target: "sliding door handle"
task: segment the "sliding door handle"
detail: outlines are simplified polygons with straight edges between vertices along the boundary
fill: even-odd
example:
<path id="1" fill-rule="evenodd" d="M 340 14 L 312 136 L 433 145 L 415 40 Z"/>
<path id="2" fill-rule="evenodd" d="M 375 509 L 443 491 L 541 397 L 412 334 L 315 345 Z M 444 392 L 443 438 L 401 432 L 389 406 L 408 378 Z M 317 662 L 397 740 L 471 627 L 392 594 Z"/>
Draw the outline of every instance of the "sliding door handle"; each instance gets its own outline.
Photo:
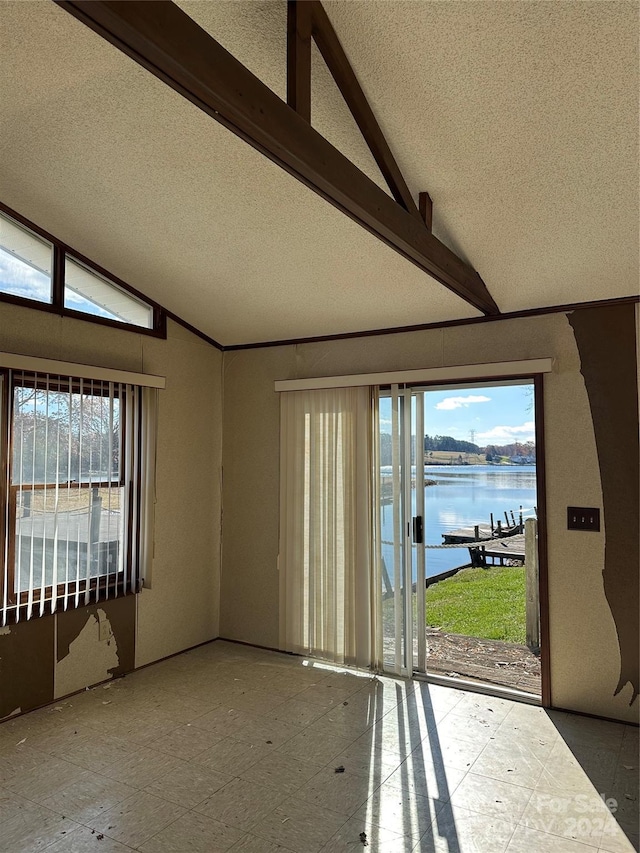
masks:
<path id="1" fill-rule="evenodd" d="M 422 516 L 415 516 L 412 520 L 413 543 L 418 544 L 423 544 L 423 520 Z"/>

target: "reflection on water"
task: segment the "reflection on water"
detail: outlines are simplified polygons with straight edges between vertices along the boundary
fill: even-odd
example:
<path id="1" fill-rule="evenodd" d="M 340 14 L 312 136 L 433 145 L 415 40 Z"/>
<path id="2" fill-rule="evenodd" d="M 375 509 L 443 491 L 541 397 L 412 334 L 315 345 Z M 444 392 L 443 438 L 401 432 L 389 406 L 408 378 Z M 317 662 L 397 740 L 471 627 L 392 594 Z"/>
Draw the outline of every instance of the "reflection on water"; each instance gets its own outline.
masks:
<path id="1" fill-rule="evenodd" d="M 457 526 L 459 526 L 455 511 L 444 508 L 438 512 L 438 520 L 443 529 L 453 529 Z"/>
<path id="2" fill-rule="evenodd" d="M 489 523 L 491 514 L 504 523 L 504 513 L 513 511 L 517 519 L 520 506 L 525 517 L 534 515 L 534 508 L 537 504 L 535 466 L 484 466 L 425 466 L 425 477 L 437 484 L 425 487 L 425 543 L 430 544 L 442 544 L 442 534 L 457 528 Z M 469 551 L 465 548 L 442 550 L 426 550 L 427 577 L 469 562 Z M 382 538 L 388 541 L 393 540 L 393 507 L 390 502 L 381 506 Z M 383 545 L 383 556 L 389 569 L 393 564 L 393 546 Z M 391 472 L 390 467 L 382 466 L 381 473 L 383 482 Z M 415 494 L 411 513 L 415 514 Z"/>

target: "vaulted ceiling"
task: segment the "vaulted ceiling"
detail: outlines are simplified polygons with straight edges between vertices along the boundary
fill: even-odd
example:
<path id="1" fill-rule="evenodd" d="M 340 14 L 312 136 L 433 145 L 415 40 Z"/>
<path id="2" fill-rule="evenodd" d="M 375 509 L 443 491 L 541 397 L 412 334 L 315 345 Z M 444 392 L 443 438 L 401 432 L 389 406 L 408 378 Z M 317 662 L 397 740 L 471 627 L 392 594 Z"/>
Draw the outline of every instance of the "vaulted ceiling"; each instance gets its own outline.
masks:
<path id="1" fill-rule="evenodd" d="M 0 3 L 0 199 L 224 345 L 345 333 L 476 317 L 481 313 L 409 262 L 49 0 L 24 1 Z M 479 272 L 502 313 L 638 294 L 638 5 L 633 2 L 417 2 L 332 0 L 325 7 L 414 196 L 427 189 L 434 201 L 433 233 Z M 286 98 L 286 4 L 282 2 L 183 2 L 180 7 L 282 98 Z M 312 125 L 386 191 L 386 185 L 319 54 L 314 51 L 312 73 Z"/>

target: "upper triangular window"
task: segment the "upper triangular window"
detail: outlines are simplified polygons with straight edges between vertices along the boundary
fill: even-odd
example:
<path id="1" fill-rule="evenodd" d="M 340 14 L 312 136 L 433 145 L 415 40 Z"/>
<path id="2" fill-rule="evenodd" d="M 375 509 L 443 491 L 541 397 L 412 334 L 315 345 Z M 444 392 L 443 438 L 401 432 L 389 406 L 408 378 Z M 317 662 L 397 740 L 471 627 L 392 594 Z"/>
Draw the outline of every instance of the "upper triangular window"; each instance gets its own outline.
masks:
<path id="1" fill-rule="evenodd" d="M 89 261 L 84 259 L 55 238 L 19 217 L 0 211 L 0 298 L 9 301 L 44 303 L 63 315 L 80 313 L 99 322 L 116 323 L 148 330 L 154 334 L 162 333 L 164 319 L 163 310 L 146 302 L 126 285 Z"/>
<path id="2" fill-rule="evenodd" d="M 153 329 L 153 309 L 149 306 L 124 290 L 104 276 L 99 274 L 81 262 L 66 255 L 65 268 L 64 307 L 70 309 L 119 322 Z"/>
<path id="3" fill-rule="evenodd" d="M 0 293 L 50 303 L 52 298 L 53 245 L 12 220 L 0 216 Z"/>

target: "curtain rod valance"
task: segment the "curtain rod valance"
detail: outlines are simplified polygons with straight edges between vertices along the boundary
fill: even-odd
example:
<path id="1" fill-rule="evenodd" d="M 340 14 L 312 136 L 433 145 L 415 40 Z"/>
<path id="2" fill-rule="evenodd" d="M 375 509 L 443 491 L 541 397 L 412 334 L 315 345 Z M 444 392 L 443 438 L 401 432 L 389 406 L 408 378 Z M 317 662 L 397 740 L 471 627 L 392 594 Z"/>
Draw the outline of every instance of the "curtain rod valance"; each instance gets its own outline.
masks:
<path id="1" fill-rule="evenodd" d="M 166 384 L 164 377 L 95 366 L 28 356 L 2 352 L 0 356 L 0 368 L 5 368 L 66 376 L 115 382 L 145 387 L 164 389 Z"/>
<path id="2" fill-rule="evenodd" d="M 517 361 L 451 366 L 375 373 L 301 379 L 278 380 L 274 383 L 276 392 L 362 386 L 381 386 L 397 384 L 411 385 L 424 382 L 449 382 L 531 376 L 552 371 L 553 365 L 553 358 L 541 358 Z"/>

